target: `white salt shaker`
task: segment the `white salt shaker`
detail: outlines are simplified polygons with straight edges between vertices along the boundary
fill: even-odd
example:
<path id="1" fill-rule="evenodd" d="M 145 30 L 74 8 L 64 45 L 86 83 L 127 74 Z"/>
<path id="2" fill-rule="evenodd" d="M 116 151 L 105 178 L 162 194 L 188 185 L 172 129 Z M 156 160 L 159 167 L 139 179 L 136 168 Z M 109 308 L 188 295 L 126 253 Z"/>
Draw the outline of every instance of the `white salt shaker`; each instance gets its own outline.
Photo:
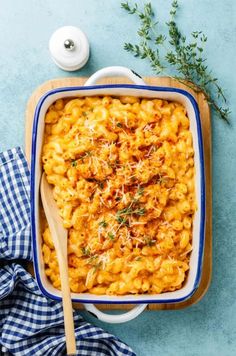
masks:
<path id="1" fill-rule="evenodd" d="M 85 65 L 88 60 L 89 56 L 89 44 L 88 40 L 86 36 L 79 28 L 72 26 L 64 26 L 55 31 L 52 35 L 49 42 L 49 49 L 53 60 L 57 66 L 66 71 L 73 71 L 77 70 L 81 68 Z"/>

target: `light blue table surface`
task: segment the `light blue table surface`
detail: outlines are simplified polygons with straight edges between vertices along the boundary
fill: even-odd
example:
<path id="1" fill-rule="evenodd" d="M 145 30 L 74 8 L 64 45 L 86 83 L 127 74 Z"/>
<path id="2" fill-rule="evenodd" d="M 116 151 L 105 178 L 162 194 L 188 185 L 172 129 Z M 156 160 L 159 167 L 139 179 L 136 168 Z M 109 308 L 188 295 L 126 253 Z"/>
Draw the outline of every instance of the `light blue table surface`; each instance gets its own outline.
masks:
<path id="1" fill-rule="evenodd" d="M 235 309 L 236 267 L 235 263 L 236 247 L 236 132 L 235 120 L 236 104 L 236 0 L 191 0 L 187 1 L 181 0 L 178 21 L 185 33 L 189 33 L 193 30 L 203 30 L 208 36 L 207 54 L 208 63 L 227 91 L 227 96 L 232 113 L 231 118 L 232 126 L 227 126 L 214 115 L 213 122 L 213 279 L 207 295 L 196 305 L 184 310 L 178 311 L 145 312 L 134 321 L 120 325 L 106 325 L 88 316 L 89 320 L 113 333 L 129 344 L 139 356 L 163 355 L 168 356 L 227 356 L 236 355 L 236 345 L 235 336 L 236 324 Z M 32 92 L 38 85 L 52 78 L 71 76 L 88 76 L 102 67 L 113 65 L 122 65 L 130 67 L 142 75 L 151 75 L 152 73 L 147 63 L 134 58 L 123 50 L 123 43 L 130 40 L 135 41 L 136 20 L 120 9 L 120 1 L 114 0 L 77 0 L 26 0 L 22 1 L 0 0 L 0 7 L 0 131 L 0 151 L 20 145 L 24 146 L 24 118 L 26 103 Z M 91 46 L 91 58 L 84 69 L 73 74 L 64 72 L 57 68 L 51 60 L 48 51 L 48 41 L 54 30 L 63 25 L 73 25 L 81 27 L 88 36 Z M 170 1 L 152 0 L 153 5 L 162 20 L 166 20 Z"/>

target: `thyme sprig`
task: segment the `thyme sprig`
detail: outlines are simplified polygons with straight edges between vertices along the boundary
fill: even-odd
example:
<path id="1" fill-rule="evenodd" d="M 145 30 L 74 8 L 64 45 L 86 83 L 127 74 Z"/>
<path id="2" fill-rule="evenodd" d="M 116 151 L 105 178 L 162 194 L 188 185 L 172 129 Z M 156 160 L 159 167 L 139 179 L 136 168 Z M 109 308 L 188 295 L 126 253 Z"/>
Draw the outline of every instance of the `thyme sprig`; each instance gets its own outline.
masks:
<path id="1" fill-rule="evenodd" d="M 206 64 L 206 59 L 203 54 L 205 45 L 207 41 L 207 37 L 200 31 L 195 31 L 191 33 L 191 40 L 188 42 L 186 38 L 179 29 L 175 20 L 177 10 L 179 5 L 177 0 L 173 0 L 171 5 L 169 21 L 166 23 L 168 32 L 167 36 L 159 32 L 158 22 L 154 21 L 154 14 L 151 3 L 146 3 L 141 11 L 136 3 L 132 7 L 129 2 L 121 3 L 121 7 L 129 13 L 137 15 L 140 21 L 140 27 L 137 32 L 140 40 L 138 44 L 124 43 L 124 49 L 137 57 L 148 60 L 153 71 L 157 74 L 163 74 L 180 82 L 197 92 L 203 92 L 207 101 L 211 107 L 215 110 L 219 117 L 229 123 L 230 110 L 227 106 L 227 102 L 226 97 L 222 88 L 213 74 Z M 168 71 L 169 67 L 174 69 L 177 75 L 170 75 Z"/>
<path id="2" fill-rule="evenodd" d="M 88 264 L 94 267 L 94 272 L 102 266 L 102 262 L 98 260 L 99 255 L 97 254 L 92 254 L 92 253 L 89 247 L 82 247 L 81 249 L 83 256 L 83 257 L 87 257 L 87 264 Z"/>
<path id="3" fill-rule="evenodd" d="M 118 218 L 130 215 L 137 215 L 141 216 L 145 214 L 146 210 L 145 208 L 136 208 L 134 209 L 130 207 L 128 207 L 117 211 L 117 219 L 120 219 Z"/>
<path id="4" fill-rule="evenodd" d="M 91 251 L 89 247 L 84 247 L 86 246 L 82 247 L 81 249 L 83 256 L 90 257 L 91 255 Z"/>
<path id="5" fill-rule="evenodd" d="M 76 167 L 78 163 L 79 159 L 80 160 L 84 163 L 84 159 L 88 157 L 91 157 L 92 155 L 93 154 L 89 151 L 84 152 L 79 158 L 76 159 L 78 160 L 73 160 L 71 161 L 71 165 L 72 167 Z"/>
<path id="6" fill-rule="evenodd" d="M 145 214 L 146 213 L 146 209 L 141 207 L 134 207 L 135 204 L 139 203 L 139 200 L 144 193 L 144 188 L 139 186 L 138 187 L 136 193 L 135 193 L 133 198 L 131 201 L 130 205 L 127 207 L 117 211 L 116 216 L 116 220 L 122 225 L 124 225 L 128 223 L 127 217 L 131 216 L 132 215 L 136 215 L 141 216 Z"/>

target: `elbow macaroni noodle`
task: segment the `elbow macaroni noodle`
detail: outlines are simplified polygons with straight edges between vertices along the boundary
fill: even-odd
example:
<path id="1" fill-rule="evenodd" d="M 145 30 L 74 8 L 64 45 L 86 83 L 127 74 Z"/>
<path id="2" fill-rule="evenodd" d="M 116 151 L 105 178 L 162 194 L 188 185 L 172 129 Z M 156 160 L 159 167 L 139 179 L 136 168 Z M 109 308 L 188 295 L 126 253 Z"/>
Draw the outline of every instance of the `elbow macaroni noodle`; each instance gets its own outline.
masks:
<path id="1" fill-rule="evenodd" d="M 43 166 L 48 182 L 54 186 L 54 194 L 64 225 L 68 230 L 68 257 L 70 288 L 74 292 L 117 295 L 147 293 L 160 293 L 180 289 L 186 278 L 189 267 L 189 257 L 191 248 L 193 214 L 196 210 L 194 179 L 194 153 L 188 119 L 185 108 L 179 103 L 155 99 L 144 99 L 133 97 L 88 97 L 69 99 L 59 99 L 50 107 L 45 117 L 46 126 L 42 157 Z M 45 225 L 42 248 L 46 274 L 55 288 L 60 288 L 59 270 L 56 255 L 49 228 Z"/>

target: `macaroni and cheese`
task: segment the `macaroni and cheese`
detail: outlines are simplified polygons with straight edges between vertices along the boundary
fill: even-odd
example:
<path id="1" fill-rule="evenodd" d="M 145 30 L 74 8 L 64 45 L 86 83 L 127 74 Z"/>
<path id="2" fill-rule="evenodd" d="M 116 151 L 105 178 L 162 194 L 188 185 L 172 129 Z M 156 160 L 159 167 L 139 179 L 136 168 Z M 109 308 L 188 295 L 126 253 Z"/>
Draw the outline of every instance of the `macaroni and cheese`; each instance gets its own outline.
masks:
<path id="1" fill-rule="evenodd" d="M 177 290 L 183 285 L 189 268 L 189 259 L 191 248 L 193 214 L 196 210 L 194 179 L 194 153 L 189 123 L 185 108 L 180 103 L 154 99 L 145 99 L 134 97 L 105 97 L 80 97 L 72 99 L 58 99 L 49 109 L 45 117 L 45 135 L 42 156 L 43 167 L 49 183 L 54 186 L 54 194 L 64 225 L 68 230 L 68 257 L 70 288 L 74 292 L 84 292 L 117 295 L 146 293 L 153 294 Z M 59 268 L 49 228 L 45 226 L 42 245 L 46 274 L 55 288 L 60 288 Z"/>

